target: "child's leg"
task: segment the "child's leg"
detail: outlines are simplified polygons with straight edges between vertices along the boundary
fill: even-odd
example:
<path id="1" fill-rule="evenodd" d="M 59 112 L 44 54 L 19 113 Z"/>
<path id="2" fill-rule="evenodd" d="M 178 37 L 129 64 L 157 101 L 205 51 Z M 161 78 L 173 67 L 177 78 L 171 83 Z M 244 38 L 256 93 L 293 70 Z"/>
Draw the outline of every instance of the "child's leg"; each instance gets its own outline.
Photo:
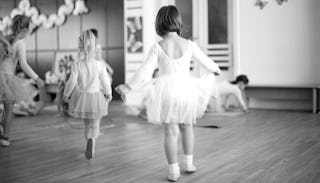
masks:
<path id="1" fill-rule="evenodd" d="M 88 129 L 88 136 L 86 138 L 88 139 L 87 142 L 86 154 L 85 154 L 87 159 L 91 159 L 92 158 L 94 154 L 96 141 L 99 135 L 100 131 L 100 120 L 88 120 Z"/>
<path id="2" fill-rule="evenodd" d="M 177 155 L 178 151 L 177 142 L 179 133 L 178 126 L 174 124 L 164 124 L 164 143 L 165 151 L 168 163 L 171 164 L 177 163 L 178 161 Z"/>
<path id="3" fill-rule="evenodd" d="M 100 120 L 91 120 L 89 126 L 91 128 L 89 128 L 91 136 L 88 138 L 91 138 L 95 140 L 98 138 L 100 131 Z"/>
<path id="4" fill-rule="evenodd" d="M 14 103 L 12 102 L 5 102 L 4 104 L 3 123 L 2 123 L 4 130 L 4 134 L 3 132 L 4 137 L 9 137 L 10 133 L 10 131 L 12 119 L 13 113 L 12 115 L 13 109 L 13 107 Z"/>
<path id="5" fill-rule="evenodd" d="M 180 129 L 182 142 L 184 154 L 187 155 L 193 155 L 194 145 L 194 136 L 193 127 L 190 123 L 190 125 L 184 124 L 180 124 L 179 127 Z"/>
<path id="6" fill-rule="evenodd" d="M 181 133 L 182 142 L 184 154 L 183 160 L 184 170 L 191 173 L 196 171 L 196 167 L 193 164 L 193 160 L 194 142 L 194 137 L 193 126 L 192 124 L 186 125 L 188 124 L 180 124 L 179 126 Z"/>
<path id="7" fill-rule="evenodd" d="M 4 107 L 3 109 L 0 114 L 1 116 L 1 118 L 0 125 L 3 126 L 4 118 Z M 4 106 L 4 103 L 2 103 L 3 105 Z M 1 104 L 1 103 L 0 102 L 0 104 Z"/>
<path id="8" fill-rule="evenodd" d="M 4 119 L 4 109 L 3 109 L 0 114 L 1 115 L 0 128 L 0 135 L 3 135 L 3 131 L 4 131 L 3 127 Z M 0 104 L 1 104 L 1 103 L 0 102 Z M 4 103 L 3 104 L 4 106 Z"/>
<path id="9" fill-rule="evenodd" d="M 86 142 L 88 141 L 90 135 L 89 132 L 89 122 L 91 122 L 87 119 L 82 120 L 84 121 L 84 134 Z"/>
<path id="10" fill-rule="evenodd" d="M 9 138 L 10 130 L 12 120 L 13 104 L 15 103 L 11 102 L 5 102 L 4 104 L 3 119 L 2 124 L 1 124 L 3 128 L 3 134 L 0 134 L 0 142 L 2 146 L 9 146 L 10 144 Z"/>
<path id="11" fill-rule="evenodd" d="M 177 144 L 179 132 L 178 125 L 174 124 L 164 124 L 164 143 L 165 151 L 167 159 L 169 166 L 169 172 L 168 179 L 171 181 L 177 181 L 180 177 L 180 169 L 178 163 L 178 144 Z"/>

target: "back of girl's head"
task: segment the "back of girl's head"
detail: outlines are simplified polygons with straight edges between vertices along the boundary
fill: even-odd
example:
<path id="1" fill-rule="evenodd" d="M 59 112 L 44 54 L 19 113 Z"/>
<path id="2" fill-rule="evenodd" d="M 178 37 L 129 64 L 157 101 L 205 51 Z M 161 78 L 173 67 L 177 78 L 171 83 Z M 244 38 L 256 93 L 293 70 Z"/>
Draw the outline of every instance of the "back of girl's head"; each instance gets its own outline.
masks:
<path id="1" fill-rule="evenodd" d="M 235 80 L 230 83 L 235 84 L 236 84 L 240 82 L 244 82 L 242 83 L 247 84 L 249 83 L 249 80 L 247 76 L 243 74 L 242 75 L 238 75 Z"/>
<path id="2" fill-rule="evenodd" d="M 157 14 L 156 19 L 155 25 L 157 34 L 162 37 L 168 33 L 169 32 L 177 32 L 178 35 L 180 35 L 182 30 L 182 20 L 181 16 L 178 11 L 178 10 L 175 6 L 169 5 L 170 6 L 165 6 L 160 9 Z"/>
<path id="3" fill-rule="evenodd" d="M 22 32 L 25 31 L 29 31 L 29 29 L 30 19 L 24 15 L 16 15 L 12 20 L 12 27 L 13 35 L 17 35 Z"/>
<path id="4" fill-rule="evenodd" d="M 94 35 L 90 30 L 87 30 L 82 32 L 79 38 L 79 52 L 84 54 L 86 58 L 85 59 L 87 60 L 94 57 L 95 55 L 96 39 Z"/>

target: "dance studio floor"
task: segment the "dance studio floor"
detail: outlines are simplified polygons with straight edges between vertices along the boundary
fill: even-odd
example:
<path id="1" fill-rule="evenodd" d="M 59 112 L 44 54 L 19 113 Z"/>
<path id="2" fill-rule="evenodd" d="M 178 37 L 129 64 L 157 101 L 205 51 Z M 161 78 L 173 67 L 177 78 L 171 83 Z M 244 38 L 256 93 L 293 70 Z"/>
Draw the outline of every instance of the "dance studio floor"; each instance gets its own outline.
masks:
<path id="1" fill-rule="evenodd" d="M 93 160 L 86 160 L 84 156 L 85 142 L 83 136 L 83 126 L 81 122 L 70 118 L 64 118 L 58 115 L 53 107 L 46 108 L 38 117 L 18 117 L 14 119 L 11 136 L 12 146 L 5 148 L 0 148 L 0 183 L 8 183 L 49 183 L 53 182 L 60 183 L 126 183 L 130 182 L 137 183 L 166 182 L 167 168 L 162 142 L 162 127 L 148 124 L 143 119 L 125 114 L 125 109 L 120 103 L 114 102 L 110 108 L 110 116 L 102 121 L 101 135 L 97 145 L 96 155 Z M 204 183 L 320 183 L 320 113 L 316 115 L 306 112 L 266 111 L 254 110 L 244 115 L 208 115 L 201 119 L 195 129 L 196 140 L 195 149 L 195 163 L 198 168 L 197 172 L 189 175 L 183 174 L 179 182 Z M 181 160 L 182 151 L 180 142 L 179 155 Z M 213 128 L 215 124 L 222 128 Z"/>

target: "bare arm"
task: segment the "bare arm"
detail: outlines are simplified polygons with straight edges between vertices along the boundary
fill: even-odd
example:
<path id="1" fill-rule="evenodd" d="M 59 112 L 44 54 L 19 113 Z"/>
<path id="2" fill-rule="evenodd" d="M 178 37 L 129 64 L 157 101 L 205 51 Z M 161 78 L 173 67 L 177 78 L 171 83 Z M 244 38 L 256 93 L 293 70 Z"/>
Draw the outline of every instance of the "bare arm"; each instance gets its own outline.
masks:
<path id="1" fill-rule="evenodd" d="M 25 42 L 19 42 L 17 46 L 18 57 L 20 66 L 23 71 L 31 78 L 35 80 L 39 77 L 38 76 L 29 65 L 27 62 L 26 53 L 26 47 L 24 43 Z"/>
<path id="2" fill-rule="evenodd" d="M 113 71 L 114 72 L 111 66 L 105 61 L 105 65 L 108 72 L 109 73 L 112 75 L 113 75 Z"/>
<path id="3" fill-rule="evenodd" d="M 155 68 L 157 67 L 158 53 L 156 45 L 154 45 L 150 50 L 146 59 L 142 66 L 140 67 L 131 80 L 128 84 L 131 88 L 141 83 L 142 83 L 149 78 L 150 75 L 150 78 Z"/>
<path id="4" fill-rule="evenodd" d="M 246 103 L 245 104 L 244 99 L 242 93 L 240 89 L 238 89 L 236 93 L 235 91 L 235 95 L 240 104 L 240 105 L 243 110 L 243 111 L 247 112 L 248 110 Z"/>
<path id="5" fill-rule="evenodd" d="M 103 67 L 101 67 L 100 80 L 101 81 L 103 94 L 106 96 L 111 96 L 112 94 L 111 83 L 108 76 L 106 69 Z"/>
<path id="6" fill-rule="evenodd" d="M 72 64 L 71 72 L 70 76 L 67 82 L 66 83 L 63 95 L 65 99 L 66 98 L 70 97 L 71 94 L 74 89 L 75 89 L 78 77 L 78 71 L 75 63 L 73 66 Z"/>

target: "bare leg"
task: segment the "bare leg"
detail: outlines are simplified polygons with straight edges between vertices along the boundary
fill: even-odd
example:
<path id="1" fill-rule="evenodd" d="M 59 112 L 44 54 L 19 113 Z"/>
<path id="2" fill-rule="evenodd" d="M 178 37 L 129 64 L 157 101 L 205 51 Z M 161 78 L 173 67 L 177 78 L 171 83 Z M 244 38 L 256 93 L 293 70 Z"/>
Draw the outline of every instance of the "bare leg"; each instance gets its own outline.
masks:
<path id="1" fill-rule="evenodd" d="M 210 97 L 207 108 L 208 113 L 209 112 L 214 112 L 216 108 L 216 103 L 215 105 L 216 102 L 214 97 Z"/>
<path id="2" fill-rule="evenodd" d="M 169 166 L 169 170 L 168 179 L 171 181 L 177 181 L 180 177 L 180 171 L 178 163 L 178 138 L 179 132 L 178 125 L 174 124 L 164 124 L 164 146 L 167 159 Z"/>
<path id="3" fill-rule="evenodd" d="M 193 164 L 193 160 L 194 142 L 194 135 L 193 128 L 192 124 L 180 124 L 179 126 L 181 134 L 183 148 L 184 154 L 183 160 L 184 170 L 190 173 L 192 173 L 196 171 L 196 167 Z"/>
<path id="4" fill-rule="evenodd" d="M 0 114 L 1 114 L 0 128 L 0 135 L 3 135 L 4 128 L 3 127 L 4 123 L 3 125 L 4 121 L 4 113 L 5 113 L 4 109 L 3 109 Z M 4 106 L 4 103 L 3 104 Z"/>
<path id="5" fill-rule="evenodd" d="M 90 134 L 92 135 L 89 137 L 95 140 L 98 138 L 100 131 L 100 120 L 91 120 L 90 123 L 89 127 L 90 126 L 89 130 L 90 128 Z"/>
<path id="6" fill-rule="evenodd" d="M 88 140 L 90 135 L 89 132 L 89 120 L 87 119 L 82 120 L 84 121 L 84 136 L 87 143 Z"/>
<path id="7" fill-rule="evenodd" d="M 4 130 L 4 134 L 2 134 L 6 137 L 9 137 L 10 133 L 11 124 L 12 120 L 13 104 L 15 103 L 11 102 L 8 102 L 4 103 L 4 112 L 3 123 L 2 123 Z"/>
<path id="8" fill-rule="evenodd" d="M 91 159 L 94 156 L 95 148 L 96 141 L 99 135 L 100 131 L 100 120 L 88 120 L 88 131 L 87 135 L 88 134 L 86 138 L 88 139 L 87 142 L 86 157 L 87 159 Z"/>
<path id="9" fill-rule="evenodd" d="M 0 142 L 2 146 L 9 146 L 10 144 L 9 137 L 10 133 L 10 129 L 12 120 L 13 104 L 15 103 L 11 102 L 5 102 L 4 105 L 3 117 L 1 118 L 3 119 L 2 124 L 3 130 L 3 134 L 0 134 Z"/>
<path id="10" fill-rule="evenodd" d="M 193 126 L 190 124 L 191 125 L 181 124 L 179 126 L 180 129 L 182 142 L 184 154 L 187 155 L 193 155 L 194 147 L 194 137 Z"/>
<path id="11" fill-rule="evenodd" d="M 168 163 L 170 164 L 177 163 L 178 161 L 177 155 L 178 151 L 178 147 L 177 143 L 179 133 L 178 126 L 174 124 L 164 124 L 164 143 L 165 151 Z"/>
<path id="12" fill-rule="evenodd" d="M 4 120 L 4 108 L 1 113 L 1 118 L 0 125 L 3 126 Z M 1 104 L 1 103 L 0 102 L 0 104 Z M 3 104 L 4 106 L 4 103 Z"/>

